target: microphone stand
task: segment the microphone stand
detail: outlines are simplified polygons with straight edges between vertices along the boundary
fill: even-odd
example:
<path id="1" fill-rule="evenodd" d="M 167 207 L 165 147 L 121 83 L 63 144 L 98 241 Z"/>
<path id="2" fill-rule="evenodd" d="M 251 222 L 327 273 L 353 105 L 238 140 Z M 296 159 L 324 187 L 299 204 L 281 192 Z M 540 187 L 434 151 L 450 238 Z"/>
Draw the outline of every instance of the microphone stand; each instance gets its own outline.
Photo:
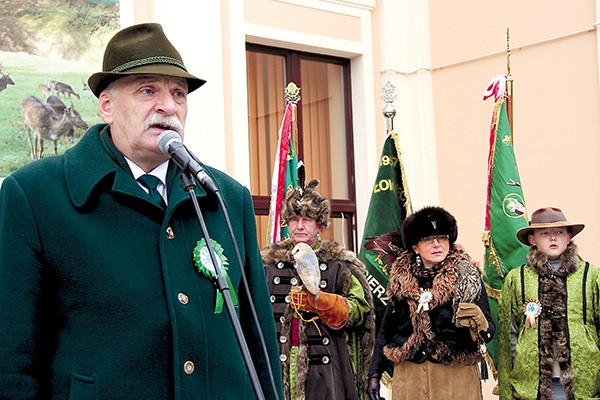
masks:
<path id="1" fill-rule="evenodd" d="M 257 399 L 264 400 L 265 398 L 260 385 L 255 367 L 249 352 L 249 350 L 242 331 L 240 323 L 237 317 L 230 294 L 228 285 L 211 243 L 209 234 L 200 208 L 194 192 L 196 186 L 192 176 L 187 172 L 182 172 L 181 177 L 183 188 L 188 192 L 193 203 L 202 232 L 206 241 L 207 246 L 216 274 L 216 278 L 213 282 L 217 288 L 223 295 L 225 305 L 235 332 L 237 340 L 245 362 Z"/>

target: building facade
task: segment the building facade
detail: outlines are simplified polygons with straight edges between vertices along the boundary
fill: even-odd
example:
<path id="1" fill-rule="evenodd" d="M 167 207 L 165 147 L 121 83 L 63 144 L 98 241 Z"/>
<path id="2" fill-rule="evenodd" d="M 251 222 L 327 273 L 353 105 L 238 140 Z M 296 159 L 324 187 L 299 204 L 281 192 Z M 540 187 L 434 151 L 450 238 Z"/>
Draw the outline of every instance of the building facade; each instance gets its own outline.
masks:
<path id="1" fill-rule="evenodd" d="M 338 217 L 347 210 L 353 218 L 339 219 L 330 235 L 354 248 L 360 240 L 386 132 L 386 122 L 383 116 L 382 87 L 389 82 L 396 88 L 394 129 L 398 131 L 413 208 L 439 204 L 455 214 L 461 231 L 458 240 L 475 259 L 482 260 L 484 252 L 481 236 L 484 224 L 490 120 L 493 112 L 493 100 L 481 101 L 490 77 L 510 71 L 514 84 L 513 111 L 514 147 L 528 212 L 547 205 L 561 207 L 572 222 L 585 222 L 587 231 L 576 238 L 582 254 L 593 262 L 600 263 L 600 251 L 593 241 L 600 233 L 600 213 L 593 212 L 600 201 L 600 113 L 598 35 L 599 0 L 568 2 L 556 0 L 527 2 L 508 0 L 502 3 L 464 0 L 213 0 L 130 0 L 121 2 L 122 25 L 151 21 L 160 22 L 180 50 L 190 71 L 209 82 L 190 98 L 186 142 L 203 161 L 224 170 L 249 187 L 263 209 L 273 156 L 252 139 L 253 126 L 260 117 L 256 110 L 258 82 L 263 88 L 259 99 L 275 96 L 283 109 L 282 91 L 291 76 L 308 76 L 288 71 L 287 59 L 272 71 L 284 71 L 277 80 L 257 81 L 256 61 L 248 57 L 253 50 L 262 56 L 280 52 L 293 56 L 316 56 L 316 61 L 343 66 L 327 78 L 314 72 L 317 82 L 302 78 L 300 107 L 309 108 L 303 101 L 327 100 L 329 114 L 315 114 L 313 120 L 327 122 L 325 128 L 315 127 L 303 120 L 300 135 L 327 136 L 329 147 L 301 142 L 302 154 L 309 158 L 310 148 L 321 150 L 326 161 L 322 167 L 307 170 L 326 183 L 322 193 L 340 201 Z M 276 140 L 280 114 L 276 114 L 261 128 Z M 332 83 L 322 95 L 314 94 L 309 82 Z M 335 82 L 345 78 L 350 87 Z"/>

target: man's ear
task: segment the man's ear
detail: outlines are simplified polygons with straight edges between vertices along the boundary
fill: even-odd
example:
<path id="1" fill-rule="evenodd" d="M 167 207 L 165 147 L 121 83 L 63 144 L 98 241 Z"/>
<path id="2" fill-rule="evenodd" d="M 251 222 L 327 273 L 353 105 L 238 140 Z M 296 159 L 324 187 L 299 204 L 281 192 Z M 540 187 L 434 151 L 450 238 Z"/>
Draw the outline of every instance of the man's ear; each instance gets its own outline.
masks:
<path id="1" fill-rule="evenodd" d="M 112 123 L 114 119 L 113 114 L 113 103 L 111 97 L 105 92 L 101 92 L 99 99 L 99 111 L 100 115 L 104 122 L 108 124 Z"/>
<path id="2" fill-rule="evenodd" d="M 528 236 L 528 240 L 530 244 L 530 245 L 534 246 L 535 244 L 535 242 L 533 234 L 529 234 Z"/>

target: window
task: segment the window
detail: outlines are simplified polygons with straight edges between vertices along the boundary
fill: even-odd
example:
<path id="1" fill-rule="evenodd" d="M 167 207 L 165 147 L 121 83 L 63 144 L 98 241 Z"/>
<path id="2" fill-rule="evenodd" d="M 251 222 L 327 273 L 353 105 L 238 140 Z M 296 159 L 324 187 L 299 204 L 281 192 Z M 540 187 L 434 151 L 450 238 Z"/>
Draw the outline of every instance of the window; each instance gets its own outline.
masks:
<path id="1" fill-rule="evenodd" d="M 315 178 L 320 180 L 317 190 L 331 200 L 332 210 L 331 227 L 324 232 L 323 237 L 336 240 L 350 249 L 356 249 L 356 215 L 350 81 L 350 61 L 346 59 L 256 45 L 247 44 L 248 109 L 251 161 L 250 169 L 251 187 L 257 219 L 258 236 L 261 247 L 266 246 L 271 182 L 279 129 L 285 108 L 284 90 L 289 82 L 294 82 L 300 89 L 301 99 L 298 103 L 297 112 L 298 133 L 294 140 L 298 157 L 306 165 L 306 181 Z"/>

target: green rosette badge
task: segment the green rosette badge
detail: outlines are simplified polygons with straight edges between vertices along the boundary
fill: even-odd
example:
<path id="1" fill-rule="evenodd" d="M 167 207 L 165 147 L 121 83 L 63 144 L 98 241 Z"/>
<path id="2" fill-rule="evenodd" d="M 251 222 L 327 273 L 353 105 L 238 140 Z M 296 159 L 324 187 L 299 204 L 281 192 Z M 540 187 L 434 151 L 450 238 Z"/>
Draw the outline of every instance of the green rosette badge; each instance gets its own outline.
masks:
<path id="1" fill-rule="evenodd" d="M 216 280 L 217 274 L 211 258 L 209 249 L 204 238 L 202 238 L 197 244 L 194 249 L 193 254 L 194 261 L 199 273 L 212 280 Z M 219 243 L 212 239 L 210 239 L 211 244 L 217 258 L 219 271 L 225 277 L 229 290 L 232 302 L 235 307 L 238 303 L 238 299 L 229 276 L 228 273 L 228 267 L 229 263 L 226 257 L 225 257 L 223 248 Z M 223 295 L 217 287 L 216 292 L 215 314 L 218 314 L 222 312 L 223 304 L 224 302 Z"/>

